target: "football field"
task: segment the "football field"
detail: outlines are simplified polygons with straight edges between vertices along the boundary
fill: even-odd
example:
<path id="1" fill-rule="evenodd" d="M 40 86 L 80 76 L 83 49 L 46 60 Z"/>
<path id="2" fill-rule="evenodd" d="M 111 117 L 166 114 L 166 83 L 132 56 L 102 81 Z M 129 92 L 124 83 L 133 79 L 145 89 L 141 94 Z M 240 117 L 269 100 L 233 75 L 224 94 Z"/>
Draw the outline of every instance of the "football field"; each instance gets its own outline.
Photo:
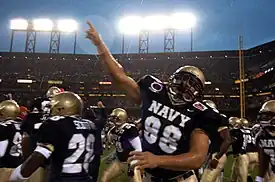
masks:
<path id="1" fill-rule="evenodd" d="M 110 160 L 108 160 L 114 153 L 114 149 L 110 149 L 105 151 L 103 156 L 102 159 L 100 170 L 100 177 L 103 173 L 105 168 L 106 169 L 109 165 L 110 164 L 106 164 L 110 162 Z M 231 170 L 233 162 L 233 160 L 232 156 L 229 156 L 227 159 L 226 166 L 225 164 L 224 176 L 223 181 L 228 182 L 232 180 L 230 178 L 231 174 Z M 128 182 L 126 174 L 124 174 L 120 176 L 115 180 L 112 182 Z M 252 174 L 252 178 L 255 179 L 256 171 L 255 169 Z"/>

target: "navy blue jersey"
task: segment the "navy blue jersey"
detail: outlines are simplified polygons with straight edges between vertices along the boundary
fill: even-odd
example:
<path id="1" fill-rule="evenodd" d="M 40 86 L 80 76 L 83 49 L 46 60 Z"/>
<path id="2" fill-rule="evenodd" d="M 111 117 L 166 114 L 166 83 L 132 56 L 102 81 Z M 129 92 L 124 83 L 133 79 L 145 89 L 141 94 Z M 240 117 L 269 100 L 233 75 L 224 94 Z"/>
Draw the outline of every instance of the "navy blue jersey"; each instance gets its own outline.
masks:
<path id="1" fill-rule="evenodd" d="M 141 109 L 142 113 L 141 121 L 143 134 L 142 137 L 142 145 L 143 151 L 148 151 L 156 155 L 178 155 L 189 151 L 190 140 L 192 131 L 197 128 L 203 130 L 208 135 L 210 140 L 212 140 L 215 133 L 219 131 L 219 129 L 228 124 L 223 124 L 224 120 L 219 112 L 204 104 L 198 101 L 180 106 L 176 106 L 172 104 L 169 98 L 165 84 L 159 80 L 152 76 L 146 75 L 138 82 L 141 93 L 142 105 Z M 159 168 L 145 170 L 158 178 L 170 179 L 175 177 L 184 173 L 184 172 L 173 171 Z"/>
<path id="2" fill-rule="evenodd" d="M 55 116 L 50 118 L 42 124 L 39 130 L 38 135 L 38 144 L 44 144 L 41 146 L 46 146 L 47 150 L 52 150 L 50 169 L 51 168 L 50 181 L 55 181 L 68 179 L 76 179 L 74 178 L 90 180 L 89 173 L 89 165 L 92 161 L 94 157 L 94 144 L 97 139 L 95 134 L 96 129 L 95 125 L 92 121 L 80 118 L 81 117 L 71 117 Z"/>
<path id="3" fill-rule="evenodd" d="M 234 155 L 240 154 L 244 154 L 248 152 L 252 152 L 255 151 L 255 138 L 253 134 L 252 133 L 251 129 L 247 128 L 241 128 L 239 129 L 235 128 L 237 129 L 232 129 L 230 132 L 231 137 L 233 140 L 232 147 L 232 151 Z"/>
<path id="4" fill-rule="evenodd" d="M 270 135 L 265 129 L 264 126 L 258 133 L 256 140 L 256 145 L 262 149 L 265 154 L 269 157 L 269 161 L 271 166 L 272 171 L 275 172 L 275 136 Z"/>
<path id="5" fill-rule="evenodd" d="M 7 120 L 7 121 L 0 123 L 0 141 L 2 142 L 4 141 L 9 143 L 6 144 L 8 144 L 6 148 L 5 149 L 1 148 L 0 150 L 5 150 L 4 154 L 5 155 L 0 158 L 0 167 L 11 168 L 15 168 L 23 162 L 22 153 L 22 144 L 21 146 L 22 140 L 22 132 L 20 128 L 21 122 L 22 121 Z"/>
<path id="6" fill-rule="evenodd" d="M 127 162 L 127 160 L 131 151 L 135 150 L 130 143 L 129 140 L 133 139 L 139 136 L 138 131 L 134 124 L 128 123 L 124 123 L 123 125 L 118 127 L 114 127 L 110 132 L 112 137 L 112 141 L 114 144 L 116 148 L 116 152 L 118 160 L 122 162 Z"/>

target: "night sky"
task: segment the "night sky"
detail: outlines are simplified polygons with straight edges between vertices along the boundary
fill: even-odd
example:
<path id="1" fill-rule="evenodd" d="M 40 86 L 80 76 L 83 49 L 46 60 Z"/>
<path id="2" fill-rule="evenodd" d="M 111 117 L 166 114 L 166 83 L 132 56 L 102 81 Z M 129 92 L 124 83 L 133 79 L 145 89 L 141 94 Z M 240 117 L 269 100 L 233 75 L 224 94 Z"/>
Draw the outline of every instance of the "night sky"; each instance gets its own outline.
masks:
<path id="1" fill-rule="evenodd" d="M 197 18 L 197 24 L 194 30 L 194 50 L 230 50 L 238 48 L 237 35 L 244 35 L 244 47 L 249 48 L 275 39 L 275 0 L 1 0 L 0 11 L 0 51 L 8 51 L 10 42 L 9 19 L 21 17 L 26 19 L 43 18 L 59 19 L 66 18 L 72 18 L 76 20 L 80 23 L 77 45 L 77 53 L 95 53 L 95 48 L 84 37 L 84 31 L 87 27 L 85 23 L 87 19 L 92 21 L 113 53 L 119 53 L 121 50 L 121 36 L 117 28 L 117 23 L 120 17 L 124 15 L 140 15 L 167 14 L 175 12 L 193 12 Z M 179 31 L 176 36 L 176 51 L 190 51 L 190 31 Z M 163 47 L 164 35 L 159 33 L 152 33 L 150 37 L 150 43 L 149 52 L 163 52 Z M 47 52 L 50 38 L 49 33 L 39 33 L 37 39 L 37 47 L 36 52 Z M 73 34 L 62 35 L 61 48 L 60 52 L 65 53 L 71 53 L 73 48 Z M 126 51 L 130 53 L 134 53 L 138 52 L 138 36 L 127 36 L 125 41 L 126 45 Z M 20 52 L 24 51 L 25 37 L 25 33 L 17 33 L 14 40 L 14 51 Z"/>

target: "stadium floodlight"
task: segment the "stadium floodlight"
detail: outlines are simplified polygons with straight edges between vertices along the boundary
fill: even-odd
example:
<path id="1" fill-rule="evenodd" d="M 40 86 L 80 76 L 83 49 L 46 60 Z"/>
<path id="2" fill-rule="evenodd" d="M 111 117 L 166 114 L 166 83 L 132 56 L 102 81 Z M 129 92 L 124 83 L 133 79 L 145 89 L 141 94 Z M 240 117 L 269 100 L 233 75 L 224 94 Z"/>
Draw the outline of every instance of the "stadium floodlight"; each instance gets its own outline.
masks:
<path id="1" fill-rule="evenodd" d="M 28 26 L 28 21 L 24 19 L 14 19 L 10 21 L 10 29 L 13 30 L 27 30 Z"/>
<path id="2" fill-rule="evenodd" d="M 194 27 L 196 23 L 196 18 L 194 14 L 190 13 L 176 13 L 172 15 L 171 15 L 170 19 L 171 18 L 169 22 L 170 22 L 170 28 L 174 29 L 183 30 L 190 29 Z"/>
<path id="3" fill-rule="evenodd" d="M 144 18 L 144 20 L 143 27 L 141 27 L 145 30 L 154 31 L 163 30 L 167 28 L 168 28 L 169 18 L 168 16 L 160 15 L 155 15 L 151 16 L 148 16 Z"/>
<path id="4" fill-rule="evenodd" d="M 33 81 L 28 79 L 18 79 L 17 82 L 18 83 L 30 84 L 34 82 Z"/>
<path id="5" fill-rule="evenodd" d="M 125 17 L 120 20 L 118 25 L 119 27 L 120 32 L 124 33 L 125 34 L 138 34 L 142 29 L 143 19 L 141 17 L 137 16 L 128 16 L 126 17 Z"/>
<path id="6" fill-rule="evenodd" d="M 63 20 L 58 20 L 57 23 L 57 29 L 62 32 L 66 32 L 70 33 L 72 32 L 76 32 L 78 28 L 78 24 L 75 20 L 69 19 L 65 19 Z"/>
<path id="7" fill-rule="evenodd" d="M 37 19 L 33 20 L 33 29 L 36 31 L 52 31 L 54 24 L 52 20 L 48 19 Z"/>

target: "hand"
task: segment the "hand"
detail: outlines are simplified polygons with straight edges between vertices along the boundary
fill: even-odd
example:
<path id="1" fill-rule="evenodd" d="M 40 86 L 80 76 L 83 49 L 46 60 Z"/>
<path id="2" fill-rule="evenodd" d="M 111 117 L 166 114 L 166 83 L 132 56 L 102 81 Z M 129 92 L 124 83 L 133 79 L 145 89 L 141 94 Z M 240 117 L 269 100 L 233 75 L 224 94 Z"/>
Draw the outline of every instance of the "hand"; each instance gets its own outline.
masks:
<path id="1" fill-rule="evenodd" d="M 98 109 L 99 108 L 104 108 L 105 107 L 102 101 L 101 101 L 97 102 Z"/>
<path id="2" fill-rule="evenodd" d="M 158 167 L 159 158 L 158 156 L 153 154 L 149 152 L 142 152 L 134 151 L 130 153 L 131 157 L 128 158 L 128 163 L 132 163 L 131 162 L 136 160 L 138 162 L 136 162 L 130 167 L 136 168 L 134 167 L 138 167 L 138 169 L 142 171 L 147 168 L 154 168 Z"/>
<path id="3" fill-rule="evenodd" d="M 209 167 L 212 169 L 216 169 L 218 165 L 219 161 L 219 160 L 215 158 L 211 160 L 209 164 Z"/>
<path id="4" fill-rule="evenodd" d="M 90 39 L 95 46 L 99 46 L 99 45 L 103 44 L 103 42 L 99 34 L 96 30 L 94 26 L 92 25 L 90 21 L 87 21 L 87 23 L 89 27 L 88 31 L 87 29 L 86 31 L 86 35 L 87 33 L 86 38 L 89 39 Z"/>

